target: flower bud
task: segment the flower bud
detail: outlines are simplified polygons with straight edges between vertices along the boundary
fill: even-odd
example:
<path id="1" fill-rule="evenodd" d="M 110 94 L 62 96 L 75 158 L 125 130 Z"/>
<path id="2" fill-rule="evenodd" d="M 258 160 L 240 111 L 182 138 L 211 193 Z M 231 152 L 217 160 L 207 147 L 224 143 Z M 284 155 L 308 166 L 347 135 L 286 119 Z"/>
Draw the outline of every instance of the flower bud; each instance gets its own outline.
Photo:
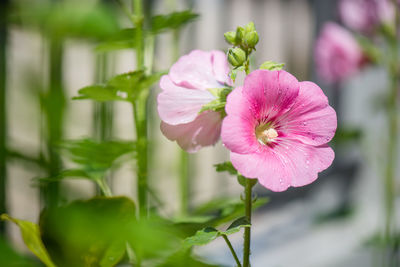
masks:
<path id="1" fill-rule="evenodd" d="M 240 27 L 237 27 L 236 34 L 236 41 L 239 45 L 243 40 L 244 36 L 246 32 L 244 28 Z"/>
<path id="2" fill-rule="evenodd" d="M 244 42 L 246 46 L 250 48 L 254 48 L 258 42 L 259 41 L 259 37 L 257 32 L 256 31 L 253 31 L 246 33 L 244 38 Z"/>
<path id="3" fill-rule="evenodd" d="M 237 66 L 242 66 L 245 61 L 246 61 L 246 52 L 242 49 L 238 47 L 233 48 L 229 49 L 228 54 L 228 60 L 232 66 L 239 67 Z"/>
<path id="4" fill-rule="evenodd" d="M 236 32 L 232 31 L 231 31 L 224 33 L 225 40 L 230 44 L 235 45 L 236 45 Z"/>
<path id="5" fill-rule="evenodd" d="M 254 23 L 253 22 L 249 22 L 245 27 L 246 28 L 244 28 L 246 32 L 251 32 L 256 30 L 255 27 Z"/>

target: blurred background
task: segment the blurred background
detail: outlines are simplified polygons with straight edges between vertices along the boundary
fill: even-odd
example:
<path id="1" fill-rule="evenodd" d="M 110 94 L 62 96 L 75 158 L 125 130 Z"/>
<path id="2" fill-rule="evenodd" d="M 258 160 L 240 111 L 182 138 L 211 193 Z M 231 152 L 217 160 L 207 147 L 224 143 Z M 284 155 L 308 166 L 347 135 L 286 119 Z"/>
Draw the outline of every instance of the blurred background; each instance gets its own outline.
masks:
<path id="1" fill-rule="evenodd" d="M 325 21 L 339 21 L 336 0 L 145 0 L 146 10 L 152 14 L 162 14 L 191 8 L 199 17 L 179 32 L 179 57 L 195 49 L 211 50 L 218 49 L 226 51 L 229 47 L 222 34 L 253 20 L 260 37 L 252 63 L 254 69 L 267 60 L 285 63 L 285 69 L 301 80 L 311 80 L 320 85 L 338 114 L 339 132 L 332 142 L 336 155 L 333 165 L 321 174 L 315 183 L 301 188 L 293 188 L 281 193 L 273 193 L 258 185 L 255 191 L 258 196 L 269 196 L 269 202 L 254 213 L 252 239 L 252 267 L 273 266 L 322 267 L 339 266 L 377 266 L 374 251 L 369 244 L 384 227 L 384 190 L 382 184 L 382 160 L 386 138 L 384 113 L 378 103 L 388 86 L 385 70 L 379 67 L 368 67 L 344 82 L 328 85 L 316 75 L 313 59 L 313 45 Z M 52 159 L 54 167 L 61 164 L 61 158 L 52 155 L 52 148 L 58 141 L 88 137 L 130 140 L 135 138 L 131 106 L 127 103 L 117 101 L 105 108 L 87 100 L 71 101 L 79 89 L 117 74 L 132 71 L 135 66 L 135 52 L 131 49 L 107 51 L 99 49 L 95 30 L 83 31 L 73 35 L 54 36 L 54 30 L 63 30 L 62 25 L 33 25 L 34 14 L 42 1 L 24 1 L 3 0 L 1 4 L 0 57 L 1 99 L 0 124 L 1 173 L 1 209 L 14 217 L 37 222 L 42 207 L 38 184 L 34 178 L 46 176 L 49 171 L 43 163 L 45 157 Z M 153 102 L 148 109 L 151 115 L 149 136 L 154 150 L 151 157 L 150 178 L 163 215 L 169 216 L 179 210 L 179 168 L 180 148 L 160 133 L 155 98 L 160 90 L 158 86 L 153 86 L 151 95 Z M 228 151 L 219 143 L 214 147 L 203 148 L 198 154 L 189 155 L 189 206 L 193 207 L 217 197 L 228 196 L 237 197 L 243 192 L 235 177 L 216 172 L 212 165 L 229 160 Z M 135 199 L 134 165 L 127 163 L 112 172 L 111 187 L 115 195 L 124 195 Z M 174 32 L 158 35 L 155 44 L 154 69 L 159 71 L 168 70 L 175 60 L 173 42 Z M 75 199 L 92 197 L 97 188 L 88 180 L 62 180 L 62 201 L 67 202 Z M 230 266 L 232 259 L 222 239 L 195 250 L 213 263 Z M 3 230 L 7 238 L 18 251 L 28 253 L 16 226 L 8 224 Z M 121 27 L 128 23 L 116 4 L 110 1 L 104 1 L 106 13 Z M 99 134 L 98 116 L 105 116 L 107 123 L 106 132 Z M 240 255 L 242 236 L 238 234 L 232 237 L 232 243 Z M 32 12 L 15 14 L 11 10 L 18 6 L 25 6 L 24 12 L 31 10 Z M 49 86 L 63 89 L 56 92 L 49 90 Z M 114 31 L 111 22 L 104 25 Z M 68 166 L 68 160 L 62 163 Z"/>

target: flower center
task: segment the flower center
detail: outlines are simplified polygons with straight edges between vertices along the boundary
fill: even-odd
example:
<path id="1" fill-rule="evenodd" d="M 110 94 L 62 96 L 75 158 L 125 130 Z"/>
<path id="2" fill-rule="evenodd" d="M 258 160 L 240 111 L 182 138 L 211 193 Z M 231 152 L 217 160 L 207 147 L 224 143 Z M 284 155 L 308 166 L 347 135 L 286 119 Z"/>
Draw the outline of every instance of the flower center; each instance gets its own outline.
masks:
<path id="1" fill-rule="evenodd" d="M 257 126 L 255 130 L 256 136 L 257 139 L 260 144 L 266 145 L 269 143 L 273 142 L 276 137 L 278 137 L 278 132 L 269 124 L 263 124 L 265 125 L 261 125 Z"/>

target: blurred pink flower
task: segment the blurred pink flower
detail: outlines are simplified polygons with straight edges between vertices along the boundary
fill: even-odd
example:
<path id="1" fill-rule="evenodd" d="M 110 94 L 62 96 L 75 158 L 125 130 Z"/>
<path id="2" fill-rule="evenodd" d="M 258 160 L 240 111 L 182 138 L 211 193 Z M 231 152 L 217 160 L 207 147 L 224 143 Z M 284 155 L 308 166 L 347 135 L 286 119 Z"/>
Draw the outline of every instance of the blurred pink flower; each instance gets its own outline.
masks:
<path id="1" fill-rule="evenodd" d="M 343 80 L 358 72 L 365 59 L 363 55 L 362 50 L 356 40 L 349 31 L 335 23 L 329 22 L 324 24 L 320 34 L 315 44 L 315 57 L 316 69 L 318 73 L 326 82 L 331 83 Z"/>
<path id="2" fill-rule="evenodd" d="M 346 26 L 353 30 L 368 34 L 374 31 L 381 23 L 386 21 L 392 19 L 394 14 L 392 5 L 389 0 L 341 0 L 338 6 L 339 14 L 342 21 Z"/>
<path id="3" fill-rule="evenodd" d="M 200 112 L 202 106 L 212 101 L 217 98 L 206 89 L 226 87 L 224 86 L 233 84 L 228 75 L 230 70 L 225 53 L 218 51 L 205 52 L 207 51 L 194 50 L 187 55 L 181 57 L 171 68 L 168 75 L 164 75 L 161 79 L 160 84 L 162 91 L 158 96 L 158 112 L 161 119 L 161 131 L 170 141 L 177 141 L 181 148 L 191 153 L 198 151 L 202 147 L 215 144 L 219 140 L 222 119 L 219 112 L 209 111 Z"/>
<path id="4" fill-rule="evenodd" d="M 231 151 L 230 155 L 232 164 L 243 175 L 248 178 L 256 178 L 265 187 L 273 191 L 284 191 L 290 186 L 298 187 L 306 185 L 317 179 L 318 173 L 329 167 L 334 159 L 334 152 L 326 143 L 330 141 L 335 133 L 337 125 L 336 113 L 329 105 L 327 98 L 319 87 L 311 82 L 298 82 L 296 78 L 285 71 L 256 70 L 248 75 L 244 82 L 244 86 L 236 88 L 227 98 L 226 111 L 227 115 L 223 121 L 221 135 L 223 144 Z"/>

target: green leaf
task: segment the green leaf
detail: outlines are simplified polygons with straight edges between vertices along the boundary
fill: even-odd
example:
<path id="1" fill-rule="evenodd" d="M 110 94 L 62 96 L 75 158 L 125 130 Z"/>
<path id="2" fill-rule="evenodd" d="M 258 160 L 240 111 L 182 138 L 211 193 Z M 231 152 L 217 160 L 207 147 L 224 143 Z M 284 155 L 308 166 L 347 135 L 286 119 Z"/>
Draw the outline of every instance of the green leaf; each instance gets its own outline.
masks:
<path id="1" fill-rule="evenodd" d="M 89 175 L 91 174 L 95 175 L 106 171 L 110 169 L 114 166 L 117 159 L 126 154 L 136 152 L 136 146 L 135 142 L 129 141 L 108 141 L 100 142 L 87 138 L 85 139 L 66 141 L 60 146 L 67 154 L 72 161 L 82 167 L 82 169 L 76 170 L 72 173 L 65 173 L 71 176 L 76 174 L 85 177 L 85 173 Z"/>
<path id="2" fill-rule="evenodd" d="M 192 21 L 198 17 L 199 15 L 195 13 L 194 13 L 190 10 L 187 10 L 179 12 L 174 12 L 170 14 L 164 15 L 159 15 L 152 17 L 151 22 L 151 33 L 154 34 L 158 34 L 168 30 L 174 30 L 179 28 Z"/>
<path id="3" fill-rule="evenodd" d="M 232 90 L 233 89 L 229 87 L 226 87 L 222 88 L 211 88 L 207 90 L 216 97 L 216 99 L 202 106 L 201 110 L 198 112 L 201 113 L 205 111 L 210 110 L 218 112 L 221 112 L 223 117 L 225 116 L 225 111 L 226 99 L 229 94 Z"/>
<path id="4" fill-rule="evenodd" d="M 69 37 L 75 37 L 98 40 L 114 35 L 119 29 L 119 25 L 117 13 L 109 6 L 104 4 L 95 4 L 91 1 L 59 1 L 57 2 L 51 2 L 37 3 L 33 2 L 31 5 L 19 5 L 14 16 L 15 21 L 27 26 L 36 28 L 55 39 L 59 39 Z"/>
<path id="5" fill-rule="evenodd" d="M 130 229 L 134 227 L 136 220 L 134 203 L 129 199 L 125 197 L 114 197 L 110 198 L 102 197 L 96 197 L 85 201 L 75 201 L 70 204 L 45 211 L 41 214 L 40 221 L 40 225 L 43 235 L 43 240 L 49 249 L 49 252 L 57 265 L 64 266 L 113 266 L 120 261 L 126 249 L 125 245 L 128 239 Z"/>
<path id="6" fill-rule="evenodd" d="M 216 229 L 212 227 L 207 227 L 203 229 L 198 231 L 197 231 L 195 235 L 187 238 L 184 241 L 184 247 L 189 248 L 196 245 L 198 246 L 201 245 L 205 245 L 216 239 L 219 235 L 219 231 Z"/>
<path id="7" fill-rule="evenodd" d="M 40 264 L 39 264 L 37 260 L 34 258 L 28 257 L 21 255 L 14 250 L 10 245 L 9 243 L 5 241 L 1 236 L 0 239 L 0 266 L 5 266 L 16 267 L 20 266 L 27 267 L 35 267 L 44 266 Z"/>
<path id="8" fill-rule="evenodd" d="M 238 173 L 236 169 L 234 167 L 230 161 L 229 161 L 213 165 L 215 167 L 217 172 L 225 172 L 225 171 L 232 175 L 237 175 Z"/>
<path id="9" fill-rule="evenodd" d="M 200 261 L 192 256 L 190 251 L 185 249 L 182 249 L 177 252 L 171 255 L 162 263 L 156 266 L 159 267 L 218 267 L 218 265 L 214 265 Z"/>
<path id="10" fill-rule="evenodd" d="M 24 242 L 31 252 L 35 254 L 46 266 L 50 267 L 54 267 L 56 266 L 52 261 L 41 239 L 40 231 L 38 225 L 31 222 L 17 219 L 13 218 L 6 214 L 2 214 L 0 217 L 1 220 L 7 220 L 12 222 L 16 224 L 20 229 L 21 234 Z"/>
<path id="11" fill-rule="evenodd" d="M 106 40 L 98 44 L 95 49 L 98 52 L 106 52 L 115 50 L 136 48 L 135 47 L 136 41 L 135 42 L 136 33 L 136 29 L 134 28 L 126 28 L 128 29 L 123 29 L 118 32 L 117 33 Z"/>
<path id="12" fill-rule="evenodd" d="M 102 267 L 109 267 L 116 266 L 122 259 L 125 253 L 126 247 L 126 243 L 122 241 L 117 240 L 113 242 L 112 242 L 109 247 L 105 251 L 103 256 L 100 261 L 99 265 Z"/>
<path id="13" fill-rule="evenodd" d="M 251 227 L 251 225 L 249 221 L 248 221 L 246 217 L 242 217 L 237 219 L 226 229 L 228 230 L 225 231 L 220 231 L 221 234 L 230 235 L 239 232 L 241 228 L 247 227 Z"/>
<path id="14" fill-rule="evenodd" d="M 273 61 L 266 61 L 258 68 L 260 69 L 264 69 L 273 71 L 276 70 L 282 70 L 285 64 L 283 63 L 277 63 Z"/>
<path id="15" fill-rule="evenodd" d="M 121 92 L 117 90 L 117 89 L 110 86 L 104 85 L 91 85 L 93 86 L 88 86 L 83 88 L 78 91 L 79 96 L 73 97 L 72 99 L 76 100 L 89 99 L 101 102 L 110 101 L 127 101 L 127 95 L 125 92 Z"/>
<path id="16" fill-rule="evenodd" d="M 358 142 L 356 141 L 360 141 L 363 135 L 362 130 L 357 128 L 346 128 L 340 127 L 342 128 L 338 128 L 335 134 L 334 141 L 338 143 L 345 143 L 353 141 Z"/>
<path id="17" fill-rule="evenodd" d="M 143 70 L 138 70 L 140 71 L 135 71 L 117 75 L 110 79 L 106 85 L 95 85 L 84 87 L 77 92 L 81 95 L 72 98 L 76 100 L 85 99 L 89 99 L 101 102 L 110 101 L 123 101 L 134 102 L 139 96 L 143 92 L 148 92 L 148 90 L 154 83 L 158 81 L 165 72 L 160 72 L 154 73 L 150 75 L 146 75 Z"/>

